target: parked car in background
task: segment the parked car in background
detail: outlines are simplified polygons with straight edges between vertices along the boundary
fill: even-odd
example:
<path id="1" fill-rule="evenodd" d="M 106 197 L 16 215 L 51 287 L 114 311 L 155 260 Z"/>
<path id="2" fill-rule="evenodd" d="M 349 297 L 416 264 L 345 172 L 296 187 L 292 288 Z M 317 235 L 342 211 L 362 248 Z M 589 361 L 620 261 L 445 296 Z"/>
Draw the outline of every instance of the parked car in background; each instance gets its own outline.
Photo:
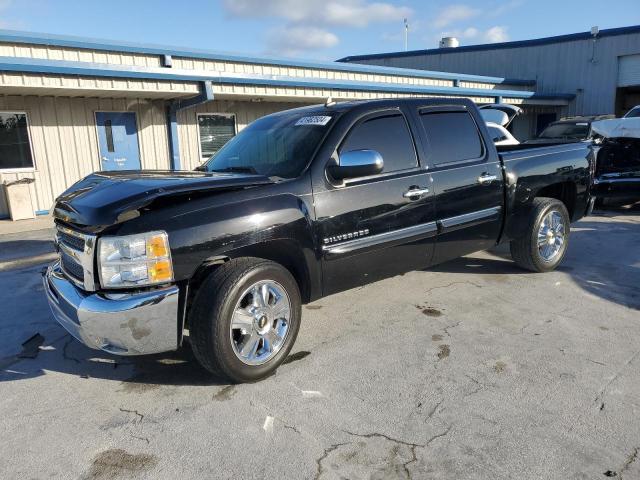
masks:
<path id="1" fill-rule="evenodd" d="M 256 381 L 273 373 L 289 354 L 301 325 L 301 305 L 350 288 L 412 270 L 421 269 L 502 243 L 509 243 L 513 260 L 525 270 L 550 272 L 560 264 L 569 246 L 570 225 L 591 210 L 591 144 L 495 147 L 477 107 L 471 100 L 418 98 L 337 103 L 300 108 L 268 115 L 247 126 L 196 171 L 123 171 L 94 173 L 69 188 L 57 200 L 53 210 L 60 259 L 48 268 L 42 281 L 53 315 L 70 333 L 90 347 L 121 355 L 142 355 L 178 349 L 186 329 L 196 358 L 208 370 L 237 382 Z"/>
<path id="2" fill-rule="evenodd" d="M 535 139 L 525 141 L 526 144 L 541 144 L 578 142 L 592 139 L 593 137 L 591 126 L 594 121 L 616 118 L 612 115 L 598 115 L 594 116 L 581 116 L 564 118 L 558 121 L 550 123 Z"/>
<path id="3" fill-rule="evenodd" d="M 629 110 L 623 117 L 624 118 L 635 118 L 640 117 L 640 105 L 637 105 Z"/>
<path id="4" fill-rule="evenodd" d="M 639 116 L 626 116 L 622 118 L 605 120 L 594 122 L 592 126 L 593 132 L 601 138 L 597 152 L 597 158 L 594 182 L 594 191 L 599 205 L 625 205 L 640 201 L 640 110 L 638 110 Z"/>
<path id="5" fill-rule="evenodd" d="M 520 143 L 507 129 L 515 117 L 522 113 L 522 109 L 514 105 L 497 103 L 498 104 L 490 104 L 479 107 L 480 113 L 485 121 L 490 136 L 496 146 L 511 145 L 517 145 Z"/>

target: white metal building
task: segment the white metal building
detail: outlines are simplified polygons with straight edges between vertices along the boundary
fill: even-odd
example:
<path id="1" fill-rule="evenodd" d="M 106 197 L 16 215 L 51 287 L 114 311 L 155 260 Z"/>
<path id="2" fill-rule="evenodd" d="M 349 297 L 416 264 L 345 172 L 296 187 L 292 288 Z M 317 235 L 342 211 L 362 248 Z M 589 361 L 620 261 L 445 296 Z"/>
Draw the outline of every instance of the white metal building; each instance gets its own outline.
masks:
<path id="1" fill-rule="evenodd" d="M 525 114 L 517 118 L 513 125 L 514 132 L 519 139 L 527 139 L 539 132 L 550 122 L 562 116 L 581 115 L 616 114 L 620 116 L 634 105 L 640 104 L 640 25 L 600 30 L 595 27 L 591 31 L 537 39 L 490 44 L 349 56 L 338 61 L 361 64 L 454 72 L 463 72 L 468 74 L 493 75 L 534 79 L 536 92 L 542 95 L 569 93 L 573 95 L 572 100 L 562 108 L 531 106 L 525 108 Z"/>
<path id="2" fill-rule="evenodd" d="M 325 63 L 239 56 L 158 46 L 110 43 L 98 40 L 0 30 L 0 183 L 27 177 L 35 179 L 31 186 L 32 207 L 37 214 L 47 213 L 57 195 L 74 182 L 94 171 L 120 169 L 193 169 L 251 121 L 272 112 L 305 104 L 320 103 L 330 96 L 338 100 L 410 96 L 467 97 L 479 103 L 504 102 L 526 105 L 566 106 L 573 96 L 560 93 L 542 94 L 535 92 L 535 81 L 331 62 Z M 0 218 L 8 215 L 6 201 L 0 192 Z"/>

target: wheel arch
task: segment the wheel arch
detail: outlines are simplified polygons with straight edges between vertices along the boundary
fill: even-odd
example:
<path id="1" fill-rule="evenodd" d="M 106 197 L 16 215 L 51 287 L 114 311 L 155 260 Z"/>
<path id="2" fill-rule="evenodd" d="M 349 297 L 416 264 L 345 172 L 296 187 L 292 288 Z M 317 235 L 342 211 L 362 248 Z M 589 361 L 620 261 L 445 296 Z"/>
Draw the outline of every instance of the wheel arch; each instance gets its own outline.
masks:
<path id="1" fill-rule="evenodd" d="M 310 252 L 306 252 L 297 241 L 290 239 L 276 239 L 245 246 L 207 259 L 198 267 L 189 282 L 189 292 L 187 304 L 188 310 L 198 289 L 211 272 L 223 264 L 234 258 L 253 257 L 272 261 L 281 265 L 290 272 L 298 284 L 303 304 L 308 303 L 319 296 L 321 290 L 319 273 L 312 268 L 314 261 Z"/>
<path id="2" fill-rule="evenodd" d="M 560 182 L 545 186 L 535 192 L 534 198 L 544 197 L 549 198 L 553 198 L 562 202 L 567 209 L 570 218 L 572 222 L 576 213 L 577 195 L 577 186 L 575 182 L 571 181 L 566 181 L 564 182 Z"/>

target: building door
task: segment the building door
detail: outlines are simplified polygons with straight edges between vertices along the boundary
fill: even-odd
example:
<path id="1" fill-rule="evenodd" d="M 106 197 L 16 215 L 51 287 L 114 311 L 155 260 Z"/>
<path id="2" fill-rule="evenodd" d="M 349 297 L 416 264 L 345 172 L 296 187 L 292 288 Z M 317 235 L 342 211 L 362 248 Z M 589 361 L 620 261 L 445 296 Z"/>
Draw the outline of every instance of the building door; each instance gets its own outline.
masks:
<path id="1" fill-rule="evenodd" d="M 141 168 L 137 134 L 136 117 L 134 112 L 95 112 L 98 134 L 101 165 L 101 170 L 107 171 L 120 170 L 135 170 Z"/>

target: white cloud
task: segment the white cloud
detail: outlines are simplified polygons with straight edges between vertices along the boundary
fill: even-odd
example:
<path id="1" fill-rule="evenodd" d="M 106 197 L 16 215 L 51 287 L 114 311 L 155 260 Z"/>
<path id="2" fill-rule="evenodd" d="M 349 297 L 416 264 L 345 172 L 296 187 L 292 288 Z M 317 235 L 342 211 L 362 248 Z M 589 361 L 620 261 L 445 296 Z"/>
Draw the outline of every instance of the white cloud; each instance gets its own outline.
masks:
<path id="1" fill-rule="evenodd" d="M 484 34 L 484 38 L 486 42 L 492 43 L 496 43 L 505 42 L 509 40 L 509 36 L 507 32 L 507 27 L 501 26 L 495 26 L 488 29 Z"/>
<path id="2" fill-rule="evenodd" d="M 271 30 L 267 35 L 267 46 L 269 53 L 277 55 L 288 56 L 294 56 L 304 51 L 315 50 L 319 50 L 336 46 L 339 42 L 338 36 L 322 28 L 303 26 L 291 26 L 289 27 L 282 27 Z"/>
<path id="3" fill-rule="evenodd" d="M 507 32 L 507 27 L 501 26 L 494 26 L 485 30 L 481 30 L 475 27 L 468 27 L 464 29 L 456 29 L 442 32 L 437 38 L 437 42 L 441 37 L 455 37 L 461 40 L 474 43 L 494 43 L 505 42 L 509 40 L 509 36 Z"/>
<path id="4" fill-rule="evenodd" d="M 252 18 L 271 17 L 282 18 L 294 23 L 306 23 L 316 25 L 323 25 L 363 27 L 373 23 L 391 22 L 401 20 L 413 13 L 410 8 L 402 6 L 396 6 L 389 3 L 379 2 L 370 3 L 364 0 L 241 0 L 224 0 L 223 4 L 225 9 L 233 16 Z"/>
<path id="5" fill-rule="evenodd" d="M 481 11 L 464 4 L 458 4 L 456 5 L 451 5 L 440 11 L 433 22 L 433 25 L 437 28 L 441 28 L 470 19 L 479 15 Z"/>

